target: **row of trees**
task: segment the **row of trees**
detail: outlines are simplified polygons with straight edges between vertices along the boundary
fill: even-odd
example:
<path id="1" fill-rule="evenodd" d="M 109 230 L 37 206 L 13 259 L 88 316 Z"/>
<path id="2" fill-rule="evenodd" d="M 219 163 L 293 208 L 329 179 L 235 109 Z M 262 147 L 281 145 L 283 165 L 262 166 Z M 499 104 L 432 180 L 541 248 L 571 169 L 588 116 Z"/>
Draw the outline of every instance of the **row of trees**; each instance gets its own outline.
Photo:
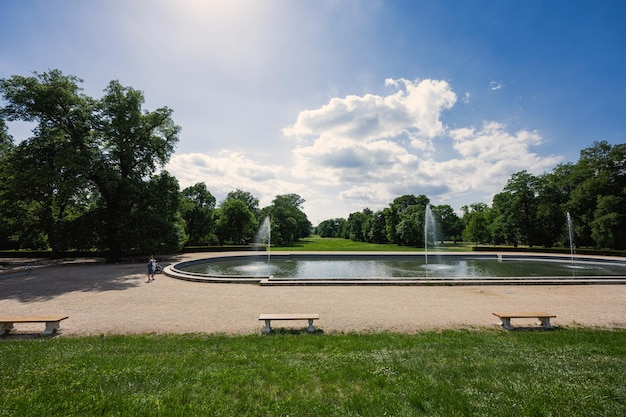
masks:
<path id="1" fill-rule="evenodd" d="M 426 239 L 430 241 L 456 240 L 461 239 L 463 224 L 450 205 L 430 206 L 430 200 L 424 195 L 404 195 L 393 200 L 388 207 L 376 212 L 369 209 L 349 214 L 348 219 L 338 218 L 321 221 L 315 232 L 322 237 L 337 237 L 350 239 L 355 241 L 384 244 L 391 243 L 402 245 L 423 247 Z M 429 207 L 438 227 L 425 228 L 426 214 Z"/>
<path id="2" fill-rule="evenodd" d="M 0 96 L 6 104 L 0 108 L 0 248 L 49 248 L 55 253 L 70 250 L 104 250 L 112 260 L 120 259 L 124 254 L 145 253 L 165 253 L 180 250 L 185 244 L 244 243 L 253 239 L 261 216 L 273 216 L 273 236 L 283 243 L 308 235 L 310 224 L 301 209 L 302 199 L 295 195 L 277 196 L 270 207 L 259 209 L 257 199 L 242 190 L 233 191 L 219 207 L 215 207 L 215 199 L 201 182 L 180 192 L 178 181 L 162 168 L 172 155 L 180 129 L 172 120 L 172 110 L 166 107 L 151 111 L 143 110 L 144 98 L 140 91 L 111 80 L 100 100 L 84 95 L 78 77 L 64 75 L 59 69 L 28 77 L 16 76 L 0 80 Z M 32 137 L 15 145 L 8 131 L 7 121 L 29 122 L 34 125 Z"/>
<path id="3" fill-rule="evenodd" d="M 432 213 L 440 227 L 438 236 L 425 236 L 424 231 L 425 214 L 430 201 L 426 196 L 405 195 L 397 198 L 384 209 L 376 212 L 368 209 L 350 214 L 348 219 L 340 218 L 325 220 L 318 226 L 317 231 L 321 236 L 349 238 L 356 241 L 421 246 L 425 245 L 425 240 L 462 240 L 480 243 L 553 247 L 570 245 L 566 217 L 567 212 L 573 220 L 575 243 L 580 246 L 614 249 L 626 249 L 626 143 L 612 146 L 605 141 L 600 141 L 581 151 L 579 162 L 558 165 L 553 172 L 537 176 L 524 171 L 513 174 L 502 192 L 495 195 L 491 206 L 484 203 L 477 203 L 462 207 L 462 218 L 448 205 L 432 206 Z"/>
<path id="4" fill-rule="evenodd" d="M 466 239 L 477 242 L 490 242 L 494 244 L 537 245 L 548 247 L 555 245 L 566 245 L 569 240 L 566 219 L 568 212 L 574 228 L 575 245 L 611 249 L 626 249 L 626 144 L 611 145 L 605 141 L 600 141 L 581 151 L 578 162 L 559 165 L 552 172 L 537 176 L 521 171 L 512 176 L 501 193 L 495 194 L 491 207 L 480 203 L 463 208 Z"/>
<path id="5" fill-rule="evenodd" d="M 207 188 L 205 183 L 198 183 L 193 186 L 185 188 L 181 193 L 181 214 L 186 226 L 186 246 L 222 245 L 227 244 L 247 244 L 253 241 L 262 222 L 267 218 L 271 218 L 271 243 L 277 245 L 287 244 L 309 235 L 312 225 L 302 210 L 302 204 L 306 201 L 296 194 L 278 195 L 269 206 L 260 209 L 258 199 L 248 192 L 240 190 L 231 191 L 222 203 L 216 208 L 216 200 Z"/>

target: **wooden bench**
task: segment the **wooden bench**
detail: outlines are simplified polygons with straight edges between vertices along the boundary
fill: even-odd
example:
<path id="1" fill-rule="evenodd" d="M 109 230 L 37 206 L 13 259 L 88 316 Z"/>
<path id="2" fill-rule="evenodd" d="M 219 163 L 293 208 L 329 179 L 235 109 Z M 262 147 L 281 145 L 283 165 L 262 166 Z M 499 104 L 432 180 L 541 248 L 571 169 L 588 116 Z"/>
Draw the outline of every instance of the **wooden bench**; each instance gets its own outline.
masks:
<path id="1" fill-rule="evenodd" d="M 319 319 L 319 314 L 311 314 L 307 313 L 305 314 L 299 313 L 301 314 L 261 314 L 258 319 L 265 321 L 265 326 L 263 329 L 263 334 L 269 334 L 271 331 L 271 320 L 308 320 L 308 326 L 307 331 L 310 333 L 316 332 L 312 322 Z"/>
<path id="2" fill-rule="evenodd" d="M 0 334 L 5 334 L 11 332 L 14 328 L 14 323 L 45 323 L 45 328 L 42 334 L 45 335 L 51 335 L 60 329 L 60 322 L 68 318 L 70 316 L 34 316 L 30 317 L 0 317 Z"/>
<path id="3" fill-rule="evenodd" d="M 515 312 L 513 313 L 493 313 L 493 315 L 497 316 L 500 320 L 503 327 L 508 330 L 514 329 L 510 322 L 511 318 L 537 318 L 542 326 L 546 329 L 551 329 L 552 327 L 549 319 L 556 317 L 556 315 L 544 312 Z"/>

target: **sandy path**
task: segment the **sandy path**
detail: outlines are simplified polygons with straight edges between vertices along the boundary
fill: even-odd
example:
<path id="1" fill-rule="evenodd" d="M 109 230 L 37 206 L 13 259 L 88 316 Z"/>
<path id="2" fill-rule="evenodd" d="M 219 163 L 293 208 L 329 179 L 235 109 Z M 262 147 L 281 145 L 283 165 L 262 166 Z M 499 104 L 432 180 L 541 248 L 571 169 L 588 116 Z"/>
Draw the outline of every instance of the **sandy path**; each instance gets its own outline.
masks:
<path id="1" fill-rule="evenodd" d="M 30 274 L 0 275 L 0 316 L 65 314 L 70 317 L 62 323 L 62 335 L 150 333 L 211 333 L 240 334 L 259 333 L 263 324 L 257 320 L 259 313 L 296 312 L 320 313 L 316 327 L 328 333 L 382 331 L 414 332 L 425 329 L 485 326 L 496 327 L 497 320 L 491 313 L 499 310 L 548 311 L 557 315 L 553 322 L 556 327 L 577 325 L 626 328 L 626 285 L 536 286 L 488 286 L 424 287 L 416 286 L 342 287 L 332 286 L 263 287 L 246 284 L 211 284 L 180 281 L 160 274 L 153 283 L 146 283 L 145 267 L 143 263 L 119 264 L 83 263 L 38 267 Z M 42 331 L 42 325 L 23 325 L 17 328 L 18 333 Z M 277 322 L 274 327 L 305 327 L 305 322 Z M 533 320 L 519 320 L 512 323 L 523 326 L 533 324 Z M 176 260 L 191 258 L 195 255 L 186 255 Z M 164 266 L 171 262 L 160 262 Z"/>

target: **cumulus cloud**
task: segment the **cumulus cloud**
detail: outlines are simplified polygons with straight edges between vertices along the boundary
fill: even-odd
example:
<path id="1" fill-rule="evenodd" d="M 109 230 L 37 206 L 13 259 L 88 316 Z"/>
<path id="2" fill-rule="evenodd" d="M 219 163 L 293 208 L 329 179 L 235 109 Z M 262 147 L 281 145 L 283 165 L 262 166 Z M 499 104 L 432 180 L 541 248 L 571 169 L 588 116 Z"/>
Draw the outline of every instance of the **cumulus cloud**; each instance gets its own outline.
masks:
<path id="1" fill-rule="evenodd" d="M 348 139 L 355 142 L 369 142 L 392 137 L 396 137 L 403 133 L 415 136 L 433 138 L 441 134 L 445 129 L 440 119 L 441 112 L 452 107 L 456 102 L 457 98 L 447 82 L 435 80 L 424 80 L 417 82 L 402 79 L 398 80 L 386 79 L 386 85 L 396 87 L 396 93 L 385 96 L 367 94 L 362 96 L 350 95 L 344 98 L 333 98 L 325 105 L 318 109 L 302 111 L 293 125 L 283 130 L 284 134 L 305 143 L 325 135 L 335 138 Z"/>
<path id="2" fill-rule="evenodd" d="M 393 90 L 387 95 L 364 94 L 331 99 L 319 108 L 301 111 L 293 124 L 283 129 L 283 133 L 292 140 L 293 147 L 271 164 L 260 164 L 251 156 L 224 150 L 214 155 L 196 154 L 175 155 L 167 167 L 180 181 L 182 188 L 202 180 L 219 200 L 232 190 L 239 188 L 250 192 L 259 198 L 262 206 L 270 204 L 272 199 L 279 194 L 296 193 L 305 199 L 304 210 L 313 222 L 335 217 L 346 217 L 352 212 L 367 208 L 377 210 L 387 206 L 394 198 L 406 194 L 425 194 L 436 204 L 447 203 L 458 209 L 460 199 L 465 204 L 481 201 L 489 203 L 493 194 L 500 192 L 512 174 L 524 169 L 537 175 L 550 170 L 563 159 L 558 156 L 540 156 L 531 149 L 542 144 L 543 137 L 536 131 L 528 130 L 510 131 L 506 125 L 495 121 L 485 121 L 478 127 L 469 126 L 452 129 L 447 127 L 442 116 L 456 104 L 457 96 L 446 81 L 430 80 L 415 81 L 388 79 L 385 85 Z"/>
<path id="3" fill-rule="evenodd" d="M 301 112 L 293 125 L 282 131 L 298 144 L 292 151 L 296 164 L 291 174 L 297 179 L 314 181 L 317 185 L 339 188 L 338 197 L 342 200 L 362 203 L 361 209 L 366 207 L 375 208 L 386 206 L 393 198 L 403 194 L 425 194 L 435 201 L 449 201 L 459 195 L 476 195 L 477 201 L 483 201 L 502 189 L 512 174 L 524 169 L 537 174 L 545 172 L 561 161 L 561 157 L 541 157 L 530 149 L 543 143 L 539 132 L 526 130 L 510 133 L 506 125 L 493 121 L 485 121 L 480 128 L 466 127 L 449 130 L 440 117 L 456 103 L 456 95 L 445 81 L 430 80 L 416 81 L 387 79 L 385 84 L 396 89 L 387 96 L 369 95 L 334 98 L 321 108 Z M 442 156 L 444 148 L 449 148 L 453 155 Z"/>

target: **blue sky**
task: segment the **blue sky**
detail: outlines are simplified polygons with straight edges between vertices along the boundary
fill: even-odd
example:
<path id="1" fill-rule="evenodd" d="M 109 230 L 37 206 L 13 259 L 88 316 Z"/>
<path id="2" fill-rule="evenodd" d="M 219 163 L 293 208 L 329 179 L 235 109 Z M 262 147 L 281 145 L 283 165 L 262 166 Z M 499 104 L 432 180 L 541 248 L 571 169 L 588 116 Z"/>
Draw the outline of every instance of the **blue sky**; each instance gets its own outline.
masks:
<path id="1" fill-rule="evenodd" d="M 598 140 L 624 144 L 626 133 L 626 2 L 617 0 L 486 1 L 248 0 L 94 0 L 87 2 L 64 0 L 0 0 L 0 78 L 57 69 L 83 79 L 84 93 L 99 98 L 110 80 L 144 91 L 148 111 L 164 106 L 174 109 L 174 121 L 182 127 L 180 141 L 167 169 L 179 180 L 181 188 L 203 181 L 218 201 L 237 188 L 253 193 L 264 207 L 278 194 L 296 193 L 305 199 L 304 211 L 313 223 L 369 208 L 377 211 L 402 194 L 426 194 L 433 204 L 449 204 L 455 209 L 478 201 L 490 204 L 493 194 L 501 191 L 512 174 L 524 169 L 536 175 L 551 171 L 558 163 L 576 162 L 580 151 Z M 30 136 L 29 126 L 12 122 L 9 130 L 17 142 Z"/>

